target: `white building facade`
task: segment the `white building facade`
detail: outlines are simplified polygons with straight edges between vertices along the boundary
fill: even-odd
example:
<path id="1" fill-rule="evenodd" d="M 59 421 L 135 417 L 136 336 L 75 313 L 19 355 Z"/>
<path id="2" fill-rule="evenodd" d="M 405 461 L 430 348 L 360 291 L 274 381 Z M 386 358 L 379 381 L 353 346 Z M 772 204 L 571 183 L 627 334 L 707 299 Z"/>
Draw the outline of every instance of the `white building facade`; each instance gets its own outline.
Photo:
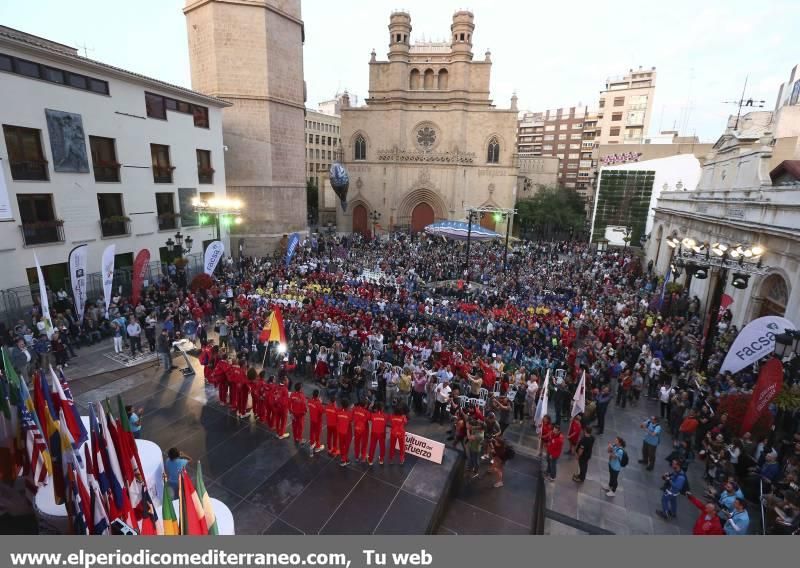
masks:
<path id="1" fill-rule="evenodd" d="M 110 244 L 116 244 L 116 267 L 130 266 L 139 250 L 149 249 L 152 261 L 169 261 L 177 256 L 164 245 L 178 231 L 194 240 L 193 253 L 202 253 L 204 243 L 217 237 L 214 222 L 202 226 L 190 203 L 194 197 L 221 198 L 225 196 L 225 171 L 220 109 L 229 103 L 79 56 L 73 48 L 0 26 L 0 124 L 3 131 L 0 154 L 0 290 L 35 284 L 34 251 L 42 266 L 47 284 L 52 290 L 69 289 L 67 263 L 70 250 L 79 244 L 88 244 L 88 273 L 99 272 L 103 250 Z"/>
<path id="2" fill-rule="evenodd" d="M 732 323 L 740 327 L 755 318 L 767 315 L 781 315 L 800 327 L 800 97 L 779 96 L 775 112 L 757 112 L 729 119 L 728 127 L 704 162 L 701 179 L 695 191 L 662 191 L 655 210 L 654 226 L 646 248 L 647 260 L 653 260 L 657 273 L 666 274 L 674 254 L 666 242 L 667 237 L 691 238 L 701 244 L 720 243 L 763 247 L 766 251 L 761 260 L 766 274 L 751 276 L 746 288 L 733 288 L 730 277 L 724 284 L 724 291 L 733 301 L 729 307 L 733 317 Z M 719 271 L 711 271 L 707 279 L 691 279 L 689 295 L 698 296 L 707 308 L 719 277 Z M 788 91 L 800 84 L 796 66 Z M 685 284 L 685 276 L 677 280 Z M 782 95 L 788 90 L 784 84 Z"/>

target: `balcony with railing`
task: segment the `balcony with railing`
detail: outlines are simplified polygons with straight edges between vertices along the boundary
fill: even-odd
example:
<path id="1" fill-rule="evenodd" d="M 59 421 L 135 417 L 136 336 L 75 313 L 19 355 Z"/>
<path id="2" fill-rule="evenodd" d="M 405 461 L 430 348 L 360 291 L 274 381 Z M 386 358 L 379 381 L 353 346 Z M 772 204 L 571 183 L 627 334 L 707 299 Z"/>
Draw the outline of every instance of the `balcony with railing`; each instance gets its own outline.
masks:
<path id="1" fill-rule="evenodd" d="M 172 166 L 153 166 L 153 171 L 154 183 L 165 183 L 169 184 L 173 183 L 173 177 L 172 173 L 176 168 Z"/>
<path id="2" fill-rule="evenodd" d="M 48 162 L 45 160 L 9 160 L 12 179 L 20 181 L 48 181 Z"/>
<path id="3" fill-rule="evenodd" d="M 94 173 L 95 181 L 100 182 L 120 182 L 120 170 L 121 164 L 114 162 L 99 161 L 94 164 Z"/>
<path id="4" fill-rule="evenodd" d="M 117 237 L 130 235 L 130 218 L 123 216 L 112 216 L 101 220 L 100 222 L 102 238 Z"/>
<path id="5" fill-rule="evenodd" d="M 21 223 L 20 228 L 25 246 L 39 245 L 53 243 L 60 243 L 65 241 L 63 226 L 63 220 L 53 220 L 49 221 L 40 221 L 32 223 Z"/>

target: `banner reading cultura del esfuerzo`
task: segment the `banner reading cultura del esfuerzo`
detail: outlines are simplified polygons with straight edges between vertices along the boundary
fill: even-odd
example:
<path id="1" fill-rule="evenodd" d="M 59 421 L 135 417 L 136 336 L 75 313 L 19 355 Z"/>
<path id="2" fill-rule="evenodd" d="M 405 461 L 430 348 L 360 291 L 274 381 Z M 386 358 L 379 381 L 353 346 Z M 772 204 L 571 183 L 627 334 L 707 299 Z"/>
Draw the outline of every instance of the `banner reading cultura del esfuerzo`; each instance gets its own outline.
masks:
<path id="1" fill-rule="evenodd" d="M 775 316 L 766 316 L 754 320 L 742 329 L 727 354 L 720 371 L 735 373 L 745 368 L 773 352 L 775 345 L 775 336 L 784 332 L 788 329 L 796 329 L 795 325 L 789 320 L 783 317 Z"/>

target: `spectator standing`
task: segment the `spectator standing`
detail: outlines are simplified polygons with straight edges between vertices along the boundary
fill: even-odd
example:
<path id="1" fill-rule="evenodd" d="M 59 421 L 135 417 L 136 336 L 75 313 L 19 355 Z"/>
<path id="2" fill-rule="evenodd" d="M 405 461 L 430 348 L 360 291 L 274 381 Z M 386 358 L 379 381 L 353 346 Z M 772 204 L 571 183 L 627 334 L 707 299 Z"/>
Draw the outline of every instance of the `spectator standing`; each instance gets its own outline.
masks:
<path id="1" fill-rule="evenodd" d="M 162 329 L 161 335 L 159 336 L 157 348 L 158 352 L 164 372 L 170 372 L 173 368 L 172 364 L 171 349 L 171 342 L 166 329 Z"/>
<path id="2" fill-rule="evenodd" d="M 577 474 L 573 475 L 573 481 L 584 483 L 587 473 L 589 460 L 591 459 L 595 439 L 593 435 L 591 426 L 585 425 L 583 428 L 583 434 L 575 450 L 578 461 L 579 470 Z"/>
<path id="3" fill-rule="evenodd" d="M 749 525 L 750 521 L 744 500 L 737 497 L 733 503 L 734 508 L 733 512 L 727 513 L 727 518 L 723 528 L 726 535 L 732 536 L 747 535 L 749 530 Z"/>
<path id="4" fill-rule="evenodd" d="M 12 365 L 19 376 L 29 383 L 29 375 L 33 358 L 33 355 L 27 346 L 23 338 L 18 338 L 15 345 L 11 350 L 11 359 Z"/>
<path id="5" fill-rule="evenodd" d="M 625 451 L 625 442 L 621 437 L 616 437 L 613 442 L 608 443 L 609 467 L 609 481 L 608 486 L 604 488 L 608 497 L 614 497 L 618 487 L 618 478 L 621 471 L 624 466 L 626 456 Z"/>
<path id="6" fill-rule="evenodd" d="M 646 431 L 642 447 L 642 457 L 639 461 L 640 464 L 645 464 L 648 471 L 653 471 L 655 464 L 656 454 L 657 448 L 660 442 L 661 427 L 657 416 L 653 416 L 639 426 Z"/>
<path id="7" fill-rule="evenodd" d="M 547 445 L 547 475 L 552 483 L 555 479 L 557 474 L 557 463 L 562 453 L 564 444 L 564 437 L 561 431 L 559 423 L 555 423 L 553 426 L 553 430 Z"/>
<path id="8" fill-rule="evenodd" d="M 135 317 L 132 317 L 127 327 L 127 334 L 130 340 L 131 356 L 135 358 L 137 351 L 142 354 L 141 341 L 141 334 L 142 330 L 140 325 Z"/>

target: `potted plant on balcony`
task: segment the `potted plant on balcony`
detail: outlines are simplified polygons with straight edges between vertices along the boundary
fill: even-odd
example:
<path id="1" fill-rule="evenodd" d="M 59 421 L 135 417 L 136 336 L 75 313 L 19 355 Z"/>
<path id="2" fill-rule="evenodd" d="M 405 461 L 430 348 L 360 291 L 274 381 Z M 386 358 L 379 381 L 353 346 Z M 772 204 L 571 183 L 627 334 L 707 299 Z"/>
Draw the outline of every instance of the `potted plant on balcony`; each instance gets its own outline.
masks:
<path id="1" fill-rule="evenodd" d="M 189 260 L 184 257 L 178 257 L 180 258 L 176 258 L 173 262 L 176 267 L 176 268 L 181 269 L 185 268 L 188 264 Z"/>

